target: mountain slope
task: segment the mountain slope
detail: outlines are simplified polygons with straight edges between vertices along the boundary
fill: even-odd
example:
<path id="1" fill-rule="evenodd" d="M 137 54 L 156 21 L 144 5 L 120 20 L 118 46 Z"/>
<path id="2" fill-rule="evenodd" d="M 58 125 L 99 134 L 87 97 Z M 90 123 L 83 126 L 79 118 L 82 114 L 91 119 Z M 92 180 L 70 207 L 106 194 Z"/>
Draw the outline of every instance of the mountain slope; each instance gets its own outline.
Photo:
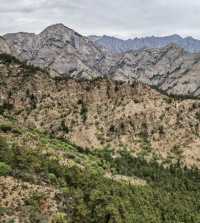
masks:
<path id="1" fill-rule="evenodd" d="M 184 162 L 190 166 L 194 164 L 199 165 L 199 160 L 200 156 L 198 149 L 200 144 L 199 133 L 199 121 L 200 105 L 198 100 L 180 100 L 171 98 L 163 95 L 144 84 L 135 82 L 131 84 L 102 79 L 87 81 L 53 79 L 46 73 L 32 67 L 28 67 L 13 60 L 8 61 L 8 59 L 1 55 L 0 60 L 1 69 L 0 74 L 1 81 L 0 84 L 1 113 L 14 116 L 21 125 L 46 131 L 58 137 L 64 138 L 84 148 L 90 148 L 92 149 L 109 147 L 118 150 L 126 147 L 134 153 L 139 152 L 143 150 L 155 152 L 164 159 L 177 150 L 181 152 Z"/>
<path id="2" fill-rule="evenodd" d="M 170 221 L 177 223 L 182 222 L 187 223 L 198 222 L 199 218 L 200 184 L 199 185 L 200 172 L 195 169 L 182 168 L 177 160 L 174 164 L 169 162 L 167 167 L 157 163 L 158 161 L 155 157 L 147 162 L 142 154 L 138 157 L 134 157 L 126 150 L 117 153 L 110 150 L 95 151 L 91 152 L 70 144 L 69 142 L 61 140 L 40 132 L 34 129 L 27 129 L 16 123 L 12 117 L 0 116 L 0 222 L 16 222 L 25 223 L 29 222 L 66 223 L 122 222 L 126 223 L 149 222 L 167 223 Z"/>
<path id="3" fill-rule="evenodd" d="M 153 222 L 164 223 L 175 222 L 193 223 L 199 222 L 200 190 L 200 173 L 198 169 L 200 161 L 199 152 L 200 139 L 199 135 L 200 105 L 199 100 L 178 100 L 165 96 L 145 85 L 140 83 L 129 84 L 102 79 L 91 81 L 86 81 L 54 79 L 46 72 L 34 67 L 25 65 L 14 58 L 4 54 L 0 56 L 0 185 L 0 222 L 41 223 L 106 223 L 139 223 Z M 77 142 L 78 146 L 74 145 L 70 141 Z"/>
<path id="4" fill-rule="evenodd" d="M 137 50 L 147 48 L 161 48 L 173 43 L 191 53 L 200 52 L 200 40 L 195 39 L 191 37 L 182 38 L 182 37 L 178 35 L 174 35 L 163 37 L 156 37 L 152 36 L 152 37 L 139 38 L 124 40 L 104 35 L 105 36 L 90 36 L 88 37 L 98 45 L 103 47 L 108 50 L 114 53 L 122 53 L 131 50 Z"/>

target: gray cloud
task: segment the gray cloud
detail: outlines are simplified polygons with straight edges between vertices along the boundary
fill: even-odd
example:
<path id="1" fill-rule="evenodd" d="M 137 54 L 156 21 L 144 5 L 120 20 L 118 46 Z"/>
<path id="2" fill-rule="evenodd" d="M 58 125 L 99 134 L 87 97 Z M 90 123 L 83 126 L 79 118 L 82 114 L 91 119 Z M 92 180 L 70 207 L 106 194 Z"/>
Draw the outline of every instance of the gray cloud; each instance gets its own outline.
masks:
<path id="1" fill-rule="evenodd" d="M 38 33 L 44 29 L 47 25 L 58 23 L 63 23 L 68 26 L 83 34 L 103 34 L 127 37 L 155 35 L 162 36 L 177 33 L 186 36 L 192 36 L 200 38 L 199 22 L 200 20 L 200 0 L 125 0 L 110 1 L 106 0 L 16 0 L 0 0 L 0 33 L 3 34 L 9 32 L 25 31 Z"/>

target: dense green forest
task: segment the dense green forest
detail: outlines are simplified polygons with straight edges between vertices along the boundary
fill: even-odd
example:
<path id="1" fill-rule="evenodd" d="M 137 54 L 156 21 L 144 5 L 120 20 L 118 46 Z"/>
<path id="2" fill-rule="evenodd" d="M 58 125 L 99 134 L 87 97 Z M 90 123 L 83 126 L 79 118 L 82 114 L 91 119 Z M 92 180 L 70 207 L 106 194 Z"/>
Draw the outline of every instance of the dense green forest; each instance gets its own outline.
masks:
<path id="1" fill-rule="evenodd" d="M 43 182 L 56 188 L 60 191 L 56 201 L 59 205 L 59 210 L 52 222 L 57 223 L 134 223 L 196 223 L 200 222 L 200 173 L 196 168 L 188 169 L 182 165 L 179 161 L 165 167 L 154 159 L 148 161 L 142 156 L 135 157 L 126 150 L 119 152 L 117 156 L 114 156 L 112 150 L 106 149 L 102 151 L 95 151 L 85 150 L 60 139 L 56 139 L 43 133 L 34 130 L 20 129 L 7 125 L 1 125 L 0 150 L 0 176 L 12 176 L 18 179 L 35 184 L 40 184 Z M 42 195 L 34 194 L 26 203 L 28 210 L 30 222 L 48 222 L 48 218 L 42 215 L 39 205 L 39 201 Z M 54 150 L 63 151 L 65 156 L 72 160 L 75 164 L 69 167 L 61 165 L 58 159 L 53 159 L 46 153 L 41 152 L 46 144 Z M 124 182 L 118 182 L 111 178 L 105 177 L 105 173 L 109 171 L 114 175 L 122 175 L 132 177 L 137 177 L 146 181 L 146 185 L 135 185 Z M 31 138 L 40 142 L 37 147 L 33 149 L 16 143 L 15 139 L 24 134 L 31 136 L 26 139 L 31 141 Z M 0 216 L 8 212 L 12 212 L 12 210 L 7 210 L 0 206 Z M 10 134 L 14 135 L 13 139 L 9 141 L 3 135 Z"/>

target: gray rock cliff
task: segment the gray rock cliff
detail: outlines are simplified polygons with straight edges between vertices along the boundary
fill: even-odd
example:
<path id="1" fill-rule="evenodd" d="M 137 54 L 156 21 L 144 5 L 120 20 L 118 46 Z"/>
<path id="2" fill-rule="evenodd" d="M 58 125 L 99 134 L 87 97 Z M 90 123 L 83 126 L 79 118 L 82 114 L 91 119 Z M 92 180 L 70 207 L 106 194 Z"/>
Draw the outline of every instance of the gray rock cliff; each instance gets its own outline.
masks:
<path id="1" fill-rule="evenodd" d="M 48 70 L 52 77 L 61 76 L 66 78 L 85 79 L 94 79 L 101 76 L 105 76 L 109 78 L 126 82 L 136 80 L 143 82 L 169 94 L 189 96 L 200 96 L 200 53 L 190 53 L 174 44 L 168 45 L 162 48 L 158 48 L 138 50 L 133 50 L 119 54 L 110 53 L 102 48 L 97 46 L 94 42 L 61 24 L 57 24 L 49 27 L 39 34 L 26 33 L 6 34 L 0 41 L 0 51 L 10 53 L 19 59 L 28 63 Z"/>

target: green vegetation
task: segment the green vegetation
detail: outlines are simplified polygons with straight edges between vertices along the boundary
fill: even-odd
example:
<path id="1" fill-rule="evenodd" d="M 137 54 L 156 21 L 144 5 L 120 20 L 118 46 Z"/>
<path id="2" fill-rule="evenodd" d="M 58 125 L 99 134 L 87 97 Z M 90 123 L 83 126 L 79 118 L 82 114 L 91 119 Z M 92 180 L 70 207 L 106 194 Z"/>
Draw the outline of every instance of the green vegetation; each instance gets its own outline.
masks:
<path id="1" fill-rule="evenodd" d="M 200 120 L 200 112 L 196 112 L 196 119 L 199 120 Z"/>
<path id="2" fill-rule="evenodd" d="M 44 195 L 39 193 L 35 193 L 33 192 L 31 196 L 24 201 L 25 202 L 25 206 L 29 216 L 27 217 L 29 217 L 29 221 L 32 223 L 39 222 L 46 222 L 46 216 L 42 215 L 41 211 L 40 206 L 41 203 L 44 198 Z"/>
<path id="3" fill-rule="evenodd" d="M 65 213 L 60 213 L 60 212 L 56 214 L 53 218 L 52 223 L 67 223 L 70 222 L 66 219 L 68 219 Z"/>
<path id="4" fill-rule="evenodd" d="M 5 64 L 9 66 L 13 64 L 17 64 L 21 66 L 22 68 L 26 69 L 26 73 L 28 74 L 32 74 L 38 71 L 43 71 L 44 73 L 44 70 L 40 69 L 42 68 L 36 67 L 34 66 L 29 64 L 29 65 L 24 62 L 23 62 L 19 60 L 15 57 L 8 54 L 0 54 L 0 62 Z"/>
<path id="5" fill-rule="evenodd" d="M 8 175 L 11 171 L 11 167 L 5 163 L 4 162 L 0 162 L 0 176 L 4 176 Z"/>
<path id="6" fill-rule="evenodd" d="M 87 114 L 88 110 L 86 106 L 83 102 L 81 102 L 81 106 L 80 115 L 83 122 L 85 122 L 87 119 Z"/>
<path id="7" fill-rule="evenodd" d="M 0 115 L 3 115 L 6 110 L 10 111 L 11 109 L 12 111 L 13 107 L 12 105 L 5 102 L 1 104 L 0 107 Z"/>
<path id="8" fill-rule="evenodd" d="M 3 63 L 8 65 L 13 64 L 17 64 L 21 63 L 18 59 L 8 54 L 0 54 L 0 61 L 3 62 Z"/>
<path id="9" fill-rule="evenodd" d="M 182 165 L 180 161 L 169 165 L 165 168 L 155 160 L 146 161 L 143 156 L 134 157 L 126 150 L 121 151 L 114 155 L 112 150 L 107 149 L 99 151 L 84 150 L 71 144 L 66 141 L 60 140 L 37 131 L 25 130 L 21 130 L 21 136 L 26 135 L 23 139 L 34 142 L 37 141 L 36 147 L 32 148 L 30 143 L 23 145 L 17 143 L 16 140 L 20 133 L 13 133 L 12 129 L 6 129 L 6 134 L 9 130 L 15 137 L 10 141 L 3 137 L 0 138 L 0 163 L 9 167 L 6 173 L 18 179 L 36 184 L 40 184 L 43 182 L 58 189 L 60 192 L 57 196 L 58 211 L 53 218 L 52 223 L 124 223 L 181 223 L 196 223 L 200 222 L 200 172 L 196 168 L 188 169 Z M 43 215 L 41 211 L 40 205 L 43 195 L 39 194 L 34 194 L 24 203 L 30 214 L 29 217 L 30 222 L 47 222 L 48 216 Z M 147 185 L 136 185 L 119 182 L 105 176 L 109 172 L 115 175 L 120 175 L 132 177 L 137 177 L 146 181 Z M 68 161 L 68 165 L 63 165 L 59 162 L 61 158 Z"/>

